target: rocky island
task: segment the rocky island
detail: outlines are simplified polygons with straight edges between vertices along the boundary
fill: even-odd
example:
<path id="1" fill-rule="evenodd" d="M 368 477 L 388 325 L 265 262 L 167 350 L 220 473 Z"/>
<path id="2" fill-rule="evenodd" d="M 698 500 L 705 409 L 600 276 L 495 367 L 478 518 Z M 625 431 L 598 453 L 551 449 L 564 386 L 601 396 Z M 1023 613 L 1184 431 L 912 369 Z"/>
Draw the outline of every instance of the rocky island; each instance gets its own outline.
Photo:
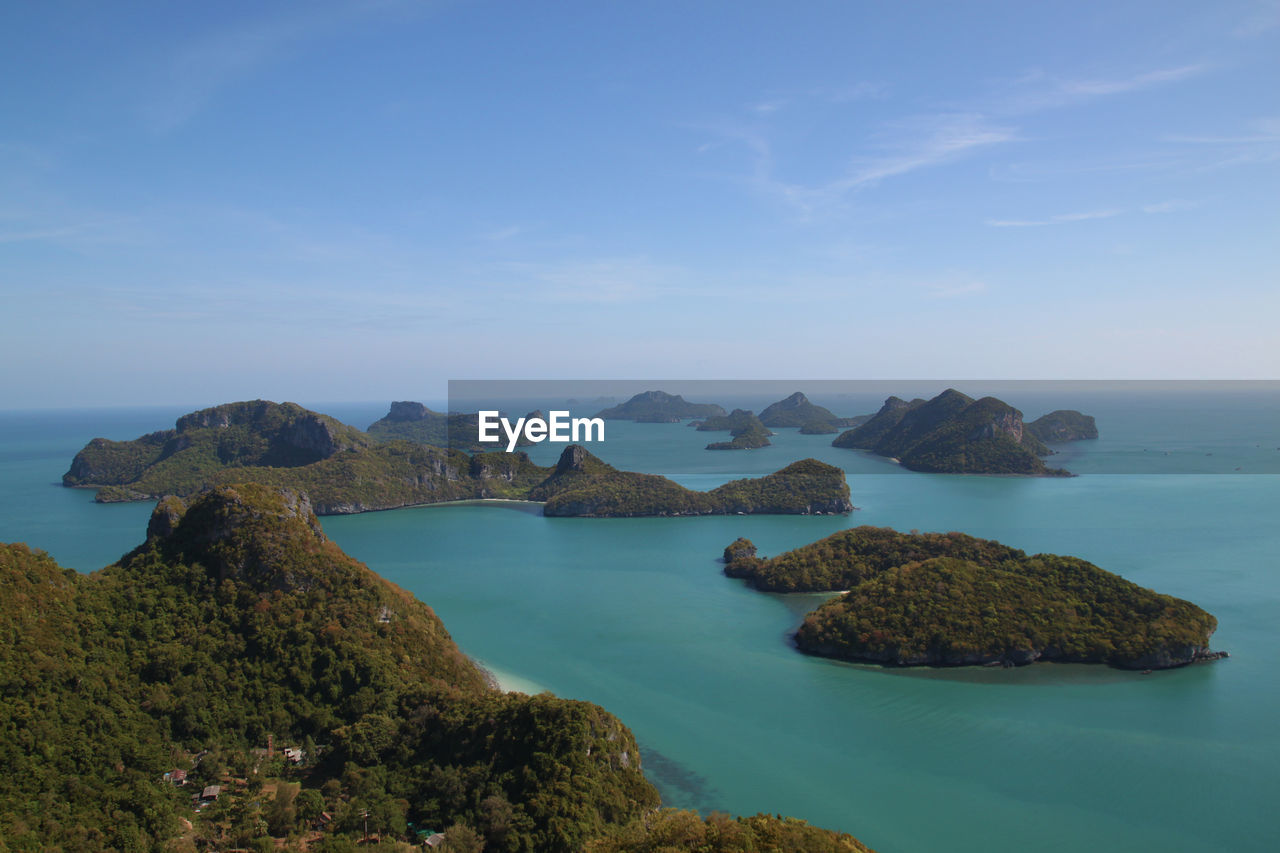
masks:
<path id="1" fill-rule="evenodd" d="M 1042 442 L 1065 442 L 1097 439 L 1099 435 L 1094 417 L 1072 410 L 1057 410 L 1026 424 L 1026 429 Z"/>
<path id="2" fill-rule="evenodd" d="M 568 445 L 554 468 L 535 465 L 525 453 L 488 452 L 475 454 L 395 439 L 375 442 L 368 434 L 294 404 L 255 401 L 218 406 L 181 417 L 174 428 L 129 441 L 93 440 L 77 454 L 63 480 L 65 486 L 97 488 L 100 502 L 151 499 L 192 494 L 203 488 L 234 482 L 256 482 L 307 493 L 318 515 L 343 514 L 457 500 L 494 498 L 545 501 L 544 513 L 557 516 L 684 515 L 739 513 L 823 513 L 852 511 L 842 470 L 807 459 L 764 478 L 737 481 L 706 493 L 688 490 L 663 477 L 616 470 L 577 445 Z"/>
<path id="3" fill-rule="evenodd" d="M 937 473 L 1008 474 L 1066 476 L 1068 472 L 1047 467 L 1040 457 L 1052 453 L 1032 431 L 1024 427 L 1021 411 L 991 396 L 975 400 L 953 389 L 948 389 L 931 400 L 916 399 L 909 402 L 891 396 L 876 414 L 861 425 L 839 435 L 832 443 L 836 447 L 867 450 L 878 455 L 893 458 L 910 470 Z"/>
<path id="4" fill-rule="evenodd" d="M 144 543 L 108 567 L 87 575 L 59 567 L 48 555 L 19 544 L 0 544 L 0 730 L 11 734 L 0 739 L 0 848 L 18 850 L 114 851 L 119 850 L 282 849 L 305 837 L 308 850 L 353 850 L 367 832 L 380 838 L 379 850 L 422 844 L 415 827 L 440 829 L 447 849 L 610 853 L 641 849 L 708 850 L 705 841 L 727 832 L 735 839 L 781 840 L 787 850 L 866 851 L 854 838 L 796 821 L 761 816 L 707 823 L 694 813 L 658 809 L 659 794 L 644 777 L 636 738 L 615 716 L 588 702 L 501 692 L 458 648 L 432 609 L 354 560 L 327 539 L 304 494 L 255 484 L 227 484 L 184 499 L 167 498 L 154 509 Z"/>
<path id="5" fill-rule="evenodd" d="M 685 401 L 682 396 L 655 390 L 637 394 L 622 404 L 601 410 L 594 416 L 607 419 L 631 420 L 643 423 L 672 423 L 691 418 L 703 418 L 726 415 L 725 408 L 715 404 L 698 404 Z"/>
<path id="6" fill-rule="evenodd" d="M 391 402 L 389 413 L 370 426 L 366 433 L 376 441 L 404 440 L 414 443 L 474 452 L 492 451 L 495 445 L 478 442 L 479 417 L 477 413 L 437 413 L 421 403 L 410 401 Z M 517 440 L 517 446 L 530 446 L 534 444 L 522 434 Z M 542 417 L 541 412 L 532 412 L 525 418 Z"/>
<path id="7" fill-rule="evenodd" d="M 743 514 L 844 514 L 853 511 L 849 490 L 842 470 L 813 459 L 801 460 L 762 478 L 735 480 L 704 493 L 687 489 L 666 478 L 655 475 L 619 471 L 598 459 L 579 445 L 567 447 L 550 477 L 529 492 L 531 499 L 545 501 L 543 512 L 547 516 L 598 517 L 676 516 Z"/>
<path id="8" fill-rule="evenodd" d="M 1217 626 L 1216 618 L 1190 602 L 1153 592 L 1081 559 L 1047 554 L 1028 555 L 1018 549 L 961 534 L 905 534 L 886 528 L 856 527 L 769 559 L 760 558 L 750 540 L 739 539 L 724 549 L 725 575 L 742 578 L 756 588 L 778 592 L 829 591 L 843 593 L 807 615 L 794 638 L 798 649 L 819 656 L 896 666 L 1020 665 L 1036 661 L 1103 663 L 1128 670 L 1169 668 L 1225 656 L 1209 650 L 1209 638 Z"/>
<path id="9" fill-rule="evenodd" d="M 862 416 L 854 418 L 841 418 L 825 408 L 814 404 L 801 392 L 795 392 L 788 397 L 769 405 L 760 413 L 760 420 L 766 427 L 779 428 L 800 428 L 802 433 L 811 434 L 819 434 L 837 431 L 842 428 L 851 428 L 866 420 L 868 416 Z"/>
<path id="10" fill-rule="evenodd" d="M 731 441 L 714 442 L 707 445 L 707 450 L 722 450 L 755 449 L 770 446 L 769 437 L 773 435 L 751 411 L 736 408 L 729 415 L 710 417 L 700 422 L 690 422 L 700 431 L 730 431 Z"/>

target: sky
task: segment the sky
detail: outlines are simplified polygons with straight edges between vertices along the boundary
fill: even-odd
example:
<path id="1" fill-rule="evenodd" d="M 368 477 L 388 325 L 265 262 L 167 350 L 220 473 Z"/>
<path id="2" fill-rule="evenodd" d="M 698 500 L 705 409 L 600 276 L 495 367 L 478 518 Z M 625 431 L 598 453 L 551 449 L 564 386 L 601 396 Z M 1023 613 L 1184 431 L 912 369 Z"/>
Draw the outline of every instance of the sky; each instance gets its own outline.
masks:
<path id="1" fill-rule="evenodd" d="M 450 378 L 1278 378 L 1280 360 L 1280 4 L 1273 2 L 572 2 L 72 2 L 0 3 L 0 281 L 5 333 L 0 338 L 0 408 L 219 403 L 240 399 L 311 400 L 440 399 Z"/>

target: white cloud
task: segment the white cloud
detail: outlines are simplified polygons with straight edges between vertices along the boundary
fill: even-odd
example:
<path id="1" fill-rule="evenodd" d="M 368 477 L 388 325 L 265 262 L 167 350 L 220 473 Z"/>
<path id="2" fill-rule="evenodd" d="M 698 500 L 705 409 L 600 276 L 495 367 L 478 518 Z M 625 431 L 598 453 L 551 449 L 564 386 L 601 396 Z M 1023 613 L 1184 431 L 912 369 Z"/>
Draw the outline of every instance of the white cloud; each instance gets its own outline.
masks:
<path id="1" fill-rule="evenodd" d="M 745 146 L 752 158 L 750 174 L 743 180 L 758 193 L 779 199 L 808 218 L 836 206 L 851 193 L 877 184 L 887 179 L 953 162 L 976 150 L 1019 140 L 1014 128 L 989 124 L 984 116 L 973 114 L 941 114 L 919 117 L 883 126 L 878 134 L 879 142 L 866 153 L 852 155 L 844 173 L 825 182 L 809 184 L 789 181 L 779 176 L 770 141 L 763 129 L 721 124 L 717 129 L 723 139 Z M 705 144 L 699 151 L 710 150 Z"/>
<path id="2" fill-rule="evenodd" d="M 1158 203 L 1149 204 L 1142 207 L 1143 212 L 1149 214 L 1163 214 L 1179 212 L 1193 209 L 1198 206 L 1198 203 L 1190 201 L 1176 199 Z"/>
<path id="3" fill-rule="evenodd" d="M 986 220 L 985 224 L 994 227 L 1039 227 L 1093 220 L 1110 218 L 1120 215 L 1123 211 L 1116 209 L 1075 213 L 1061 214 L 1038 220 Z"/>
<path id="4" fill-rule="evenodd" d="M 1071 95 L 1095 96 L 1119 94 L 1147 88 L 1164 83 L 1174 82 L 1196 76 L 1207 70 L 1207 65 L 1199 63 L 1189 65 L 1146 72 L 1124 77 L 1107 79 L 1071 80 L 1061 81 L 1060 86 L 1062 92 Z"/>
<path id="5" fill-rule="evenodd" d="M 986 110 L 997 113 L 1025 113 L 1068 106 L 1104 97 L 1120 95 L 1189 79 L 1207 72 L 1212 67 L 1205 63 L 1193 63 L 1184 65 L 1109 77 L 1069 77 L 1052 74 L 1037 69 L 1005 82 L 1001 91 L 995 93 L 986 100 Z"/>

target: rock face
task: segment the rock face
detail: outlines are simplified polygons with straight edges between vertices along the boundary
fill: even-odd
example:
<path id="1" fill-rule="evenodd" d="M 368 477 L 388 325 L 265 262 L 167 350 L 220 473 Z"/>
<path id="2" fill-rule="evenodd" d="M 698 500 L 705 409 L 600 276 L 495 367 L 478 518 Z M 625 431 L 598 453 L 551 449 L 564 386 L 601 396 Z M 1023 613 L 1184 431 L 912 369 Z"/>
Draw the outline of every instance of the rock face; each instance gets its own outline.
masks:
<path id="1" fill-rule="evenodd" d="M 198 563 L 221 579 L 229 577 L 268 579 L 272 588 L 289 591 L 304 582 L 290 567 L 304 555 L 318 555 L 327 541 L 307 496 L 290 489 L 278 489 L 251 483 L 216 487 L 196 496 L 188 503 L 175 498 L 167 498 L 159 502 L 148 525 L 148 541 L 157 544 L 172 558 L 190 564 Z"/>
<path id="2" fill-rule="evenodd" d="M 292 404 L 259 400 L 221 405 L 179 417 L 174 429 L 153 433 L 132 441 L 117 442 L 99 438 L 92 440 L 73 460 L 62 481 L 69 486 L 127 486 L 145 478 L 149 471 L 163 464 L 177 474 L 233 466 L 299 467 L 325 459 L 344 451 L 361 449 L 370 443 L 361 432 L 328 417 Z"/>
<path id="3" fill-rule="evenodd" d="M 1074 410 L 1057 410 L 1028 423 L 1026 428 L 1042 442 L 1063 442 L 1098 439 L 1099 434 L 1094 417 Z"/>
<path id="4" fill-rule="evenodd" d="M 832 443 L 837 447 L 869 450 L 878 455 L 894 458 L 911 470 L 944 473 L 1061 475 L 1067 472 L 1047 468 L 1039 457 L 1050 453 L 1049 449 L 1024 426 L 1020 411 L 993 397 L 975 400 L 953 389 L 948 389 L 933 399 L 906 401 L 890 396 L 878 413 L 865 423 L 838 436 Z"/>
<path id="5" fill-rule="evenodd" d="M 385 419 L 398 422 L 411 422 L 424 420 L 431 415 L 436 413 L 421 403 L 410 401 L 393 401 L 390 406 L 390 410 Z"/>
<path id="6" fill-rule="evenodd" d="M 770 559 L 761 559 L 749 540 L 739 539 L 725 549 L 725 575 L 744 578 L 755 587 L 777 591 L 848 591 L 808 614 L 794 638 L 799 649 L 815 655 L 897 666 L 1023 665 L 1037 660 L 1104 663 L 1129 670 L 1165 668 L 1226 656 L 1209 650 L 1208 641 L 1217 624 L 1214 617 L 1189 602 L 1153 592 L 1077 558 L 1044 554 L 1030 555 L 995 542 L 957 534 L 906 534 L 882 528 L 853 528 Z"/>

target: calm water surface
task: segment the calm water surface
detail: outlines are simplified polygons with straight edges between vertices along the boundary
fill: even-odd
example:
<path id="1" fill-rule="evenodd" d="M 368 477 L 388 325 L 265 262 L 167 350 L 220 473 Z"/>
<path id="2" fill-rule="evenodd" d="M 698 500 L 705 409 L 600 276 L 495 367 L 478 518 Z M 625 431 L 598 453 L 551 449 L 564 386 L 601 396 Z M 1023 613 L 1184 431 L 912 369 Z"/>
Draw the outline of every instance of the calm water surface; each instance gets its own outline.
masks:
<path id="1" fill-rule="evenodd" d="M 622 717 L 642 742 L 646 770 L 670 804 L 743 813 L 781 812 L 854 833 L 880 851 L 1273 850 L 1277 835 L 1270 810 L 1280 798 L 1280 679 L 1270 655 L 1280 649 L 1280 476 L 1233 470 L 1273 471 L 1280 433 L 1273 399 L 1235 401 L 1237 418 L 1211 417 L 1202 400 L 1164 401 L 1161 408 L 1113 407 L 1109 430 L 1104 401 L 1094 401 L 1104 439 L 1068 448 L 1059 459 L 1082 477 L 1054 480 L 916 475 L 877 458 L 829 447 L 830 438 L 783 431 L 771 449 L 746 453 L 703 452 L 708 436 L 680 425 L 613 425 L 599 455 L 623 467 L 671 474 L 700 489 L 810 455 L 844 466 L 859 510 L 851 516 L 593 520 L 544 518 L 526 506 L 438 506 L 324 519 L 325 529 L 345 550 L 435 607 L 461 646 L 516 687 L 594 701 Z M 755 593 L 720 573 L 719 551 L 735 537 L 747 536 L 769 555 L 856 524 L 970 532 L 1027 549 L 1079 555 L 1144 585 L 1193 600 L 1219 617 L 1214 646 L 1233 652 L 1226 662 L 1146 675 L 1084 666 L 1041 665 L 1011 670 L 881 670 L 807 658 L 790 649 L 786 636 L 822 597 Z M 0 413 L 0 539 L 44 547 L 65 565 L 88 570 L 110 562 L 142 540 L 150 505 L 93 505 L 91 493 L 55 487 L 75 451 L 95 434 L 120 439 L 171 426 L 179 409 Z M 320 407 L 362 428 L 384 413 L 385 406 Z M 557 449 L 542 445 L 533 454 L 546 463 Z"/>

